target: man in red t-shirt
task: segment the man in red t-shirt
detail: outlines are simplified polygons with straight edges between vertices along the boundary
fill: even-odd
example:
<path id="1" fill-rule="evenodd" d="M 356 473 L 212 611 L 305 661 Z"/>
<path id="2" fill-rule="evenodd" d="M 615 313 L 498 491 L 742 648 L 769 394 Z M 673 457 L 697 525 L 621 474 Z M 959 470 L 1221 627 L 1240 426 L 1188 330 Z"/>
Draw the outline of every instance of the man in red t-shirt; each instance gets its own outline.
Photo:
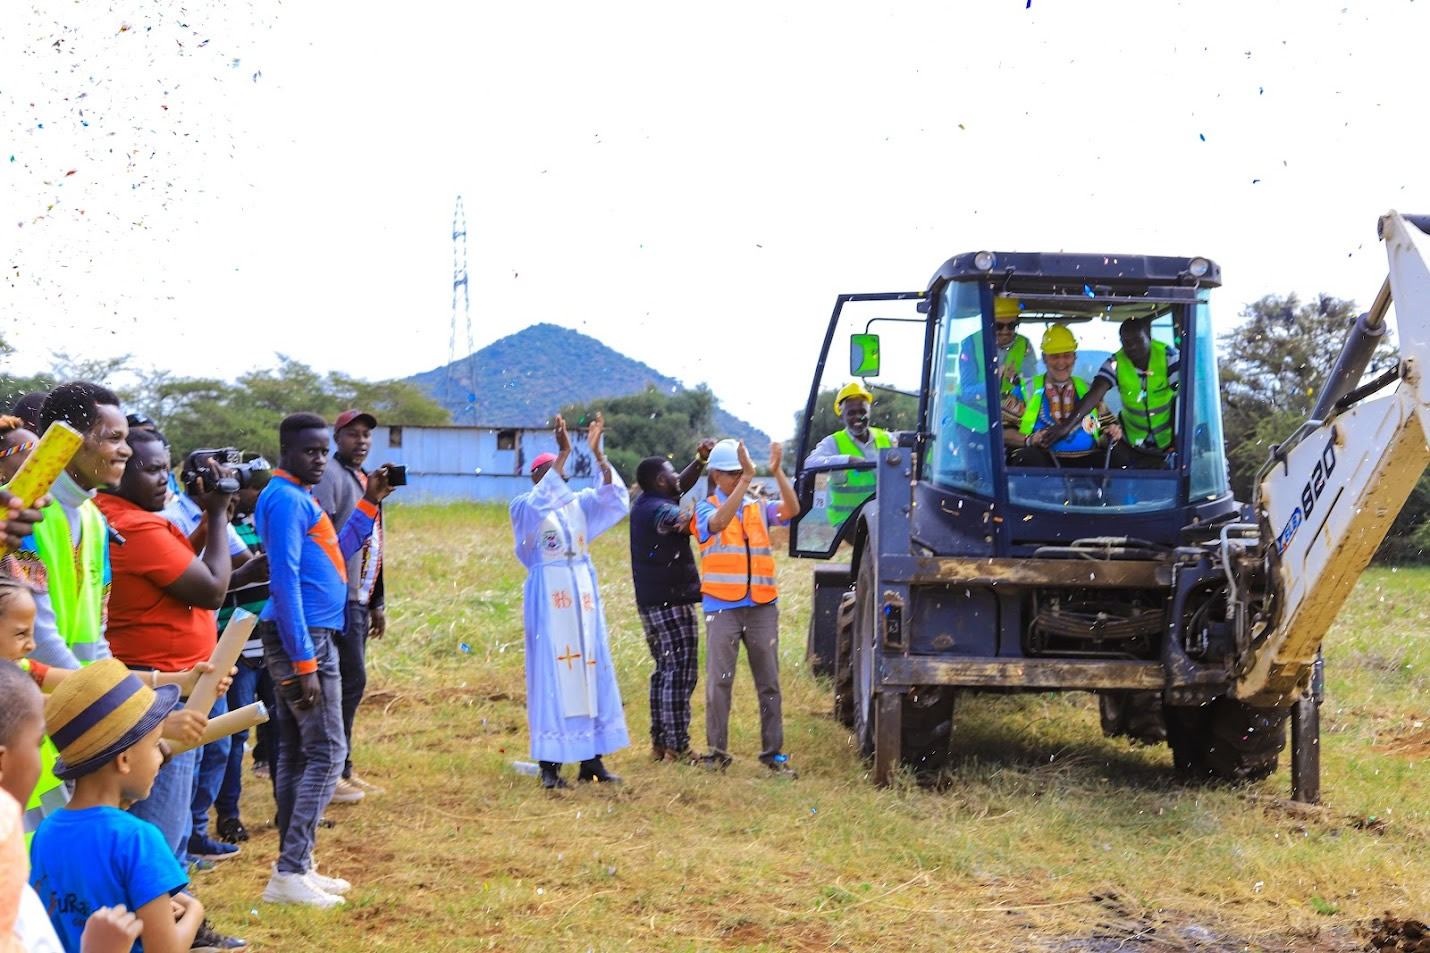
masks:
<path id="1" fill-rule="evenodd" d="M 221 605 L 229 583 L 231 566 L 227 541 L 229 493 L 207 492 L 194 496 L 209 517 L 203 555 L 196 555 L 188 538 L 160 514 L 168 492 L 169 453 L 161 438 L 151 431 L 135 430 L 127 438 L 133 452 L 118 486 L 97 496 L 96 502 L 112 528 L 125 542 L 111 545 L 112 582 L 107 636 L 112 654 L 132 668 L 174 673 L 209 659 L 216 645 L 214 610 Z M 130 812 L 159 826 L 181 864 L 187 867 L 192 819 L 191 811 L 196 763 L 200 748 L 176 756 L 162 768 L 148 798 L 135 804 Z"/>

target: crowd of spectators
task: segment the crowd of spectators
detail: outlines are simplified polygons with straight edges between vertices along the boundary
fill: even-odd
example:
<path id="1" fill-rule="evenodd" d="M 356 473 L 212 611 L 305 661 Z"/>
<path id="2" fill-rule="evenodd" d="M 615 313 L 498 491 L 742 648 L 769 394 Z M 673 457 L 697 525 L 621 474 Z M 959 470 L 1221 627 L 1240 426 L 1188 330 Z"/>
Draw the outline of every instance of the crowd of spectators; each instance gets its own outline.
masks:
<path id="1" fill-rule="evenodd" d="M 245 950 L 248 944 L 205 918 L 201 874 L 239 854 L 250 835 L 240 815 L 249 731 L 221 737 L 210 721 L 261 699 L 271 719 L 254 732 L 250 774 L 270 780 L 279 845 L 263 900 L 328 908 L 342 903 L 350 883 L 318 872 L 312 857 L 318 829 L 330 802 L 353 803 L 382 790 L 352 770 L 353 725 L 366 681 L 366 641 L 384 634 L 382 502 L 392 490 L 386 467 L 364 469 L 376 417 L 360 409 L 343 412 L 332 424 L 311 412 L 292 414 L 280 425 L 278 466 L 225 451 L 171 447 L 154 420 L 125 411 L 115 393 L 82 380 L 23 397 L 0 423 L 0 851 L 0 949 L 97 953 L 143 949 L 149 953 Z M 3 489 L 57 421 L 76 430 L 83 441 L 45 497 L 28 507 Z M 240 609 L 259 617 L 233 668 L 215 673 L 211 662 L 220 634 Z M 200 686 L 216 679 L 219 693 L 212 706 Z"/>

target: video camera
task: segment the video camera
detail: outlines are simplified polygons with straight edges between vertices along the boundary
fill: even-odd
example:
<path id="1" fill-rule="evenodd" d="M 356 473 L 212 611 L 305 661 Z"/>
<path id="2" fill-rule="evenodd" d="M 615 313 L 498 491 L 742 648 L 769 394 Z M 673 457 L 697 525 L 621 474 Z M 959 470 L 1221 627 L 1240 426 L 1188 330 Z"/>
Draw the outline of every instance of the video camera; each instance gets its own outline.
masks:
<path id="1" fill-rule="evenodd" d="M 196 449 L 186 456 L 181 476 L 186 491 L 191 495 L 198 491 L 198 481 L 201 477 L 207 490 L 225 493 L 234 493 L 249 487 L 261 489 L 267 482 L 272 472 L 272 466 L 264 457 L 258 456 L 247 462 L 243 462 L 241 452 L 236 448 Z M 207 465 L 210 458 L 230 469 L 232 476 L 221 478 Z"/>

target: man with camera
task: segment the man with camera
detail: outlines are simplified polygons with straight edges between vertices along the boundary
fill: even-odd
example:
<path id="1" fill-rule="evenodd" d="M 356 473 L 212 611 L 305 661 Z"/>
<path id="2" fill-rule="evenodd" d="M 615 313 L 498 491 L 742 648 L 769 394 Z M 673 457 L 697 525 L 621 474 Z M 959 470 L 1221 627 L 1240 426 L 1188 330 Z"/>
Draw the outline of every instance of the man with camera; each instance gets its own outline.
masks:
<path id="1" fill-rule="evenodd" d="M 160 514 L 168 494 L 169 450 L 154 431 L 134 430 L 126 438 L 132 452 L 118 485 L 97 495 L 95 502 L 123 543 L 111 546 L 112 579 L 107 634 L 111 653 L 132 668 L 154 672 L 179 672 L 208 661 L 215 646 L 214 610 L 220 606 L 230 582 L 231 563 L 226 542 L 230 493 L 201 481 L 195 498 L 208 518 L 204 552 L 199 556 L 183 533 Z M 199 748 L 176 756 L 162 769 L 148 798 L 134 806 L 134 813 L 158 825 L 182 866 L 187 866 L 191 828 L 190 808 Z M 220 469 L 214 476 L 228 475 Z"/>
<path id="2" fill-rule="evenodd" d="M 354 773 L 352 761 L 353 723 L 366 687 L 366 640 L 382 638 L 386 629 L 383 568 L 384 530 L 380 504 L 371 533 L 360 549 L 347 558 L 348 589 L 344 630 L 336 642 L 342 686 L 342 718 L 348 753 L 332 799 L 336 804 L 360 801 L 367 793 L 380 794 L 383 790 Z M 341 531 L 368 488 L 369 476 L 363 465 L 371 449 L 372 433 L 378 424 L 374 415 L 354 408 L 340 413 L 333 424 L 334 464 L 326 468 L 313 493 L 337 531 Z M 389 487 L 406 484 L 405 467 L 384 466 Z"/>

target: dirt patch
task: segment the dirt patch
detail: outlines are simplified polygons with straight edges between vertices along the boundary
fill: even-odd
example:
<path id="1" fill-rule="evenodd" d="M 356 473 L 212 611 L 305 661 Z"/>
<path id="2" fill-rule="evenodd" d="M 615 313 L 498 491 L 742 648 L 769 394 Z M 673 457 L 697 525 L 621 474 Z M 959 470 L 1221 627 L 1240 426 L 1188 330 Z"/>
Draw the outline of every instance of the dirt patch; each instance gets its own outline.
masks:
<path id="1" fill-rule="evenodd" d="M 1387 912 L 1386 917 L 1372 922 L 1373 931 L 1368 948 L 1386 953 L 1430 953 L 1430 927 L 1421 921 L 1397 918 Z"/>
<path id="2" fill-rule="evenodd" d="M 1057 953 L 1239 953 L 1348 953 L 1367 949 L 1363 940 L 1358 939 L 1350 928 L 1319 931 L 1313 936 L 1246 937 L 1234 935 L 1210 924 L 1198 923 L 1173 911 L 1140 912 L 1118 895 L 1110 893 L 1092 895 L 1101 915 L 1089 936 L 1071 940 L 1051 940 L 1043 949 Z"/>

